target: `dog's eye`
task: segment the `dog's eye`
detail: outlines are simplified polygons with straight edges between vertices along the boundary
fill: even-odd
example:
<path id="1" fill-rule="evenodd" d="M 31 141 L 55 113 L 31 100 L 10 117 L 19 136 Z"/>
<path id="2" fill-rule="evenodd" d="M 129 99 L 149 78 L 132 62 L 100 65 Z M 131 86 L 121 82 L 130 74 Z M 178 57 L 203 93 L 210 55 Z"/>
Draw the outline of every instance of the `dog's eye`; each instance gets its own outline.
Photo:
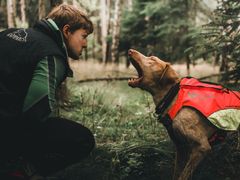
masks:
<path id="1" fill-rule="evenodd" d="M 152 61 L 156 61 L 157 58 L 154 56 L 150 56 L 150 58 Z"/>

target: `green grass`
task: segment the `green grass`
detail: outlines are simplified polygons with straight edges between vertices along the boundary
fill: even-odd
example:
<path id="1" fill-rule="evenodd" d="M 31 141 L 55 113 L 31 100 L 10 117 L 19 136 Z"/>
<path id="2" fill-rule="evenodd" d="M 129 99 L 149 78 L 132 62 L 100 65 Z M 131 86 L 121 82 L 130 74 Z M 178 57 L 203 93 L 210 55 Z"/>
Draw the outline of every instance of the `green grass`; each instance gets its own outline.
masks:
<path id="1" fill-rule="evenodd" d="M 79 83 L 69 80 L 68 85 L 70 92 L 70 98 L 69 103 L 60 109 L 61 116 L 74 120 L 90 128 L 94 135 L 97 143 L 97 146 L 90 156 L 81 162 L 58 173 L 59 176 L 63 176 L 70 180 L 137 180 L 170 180 L 172 176 L 174 160 L 174 148 L 164 128 L 156 119 L 154 112 L 155 107 L 153 103 L 152 98 L 149 94 L 139 89 L 133 89 L 127 86 L 127 82 L 103 82 Z M 229 180 L 234 180 L 238 178 L 240 174 L 239 170 L 240 166 L 240 153 L 239 142 L 234 140 L 238 138 L 236 136 L 222 145 L 216 147 L 209 157 L 203 161 L 193 177 L 194 180 Z"/>
<path id="2" fill-rule="evenodd" d="M 79 122 L 90 128 L 94 134 L 98 144 L 109 142 L 109 143 L 118 143 L 116 144 L 127 142 L 130 140 L 140 141 L 157 142 L 165 140 L 167 136 L 165 130 L 162 125 L 157 122 L 154 116 L 154 108 L 151 96 L 146 93 L 138 89 L 129 88 L 126 82 L 114 82 L 110 83 L 106 82 L 89 83 L 81 84 L 70 84 L 70 90 L 72 95 L 68 106 L 61 110 L 61 115 L 62 115 L 68 118 Z"/>

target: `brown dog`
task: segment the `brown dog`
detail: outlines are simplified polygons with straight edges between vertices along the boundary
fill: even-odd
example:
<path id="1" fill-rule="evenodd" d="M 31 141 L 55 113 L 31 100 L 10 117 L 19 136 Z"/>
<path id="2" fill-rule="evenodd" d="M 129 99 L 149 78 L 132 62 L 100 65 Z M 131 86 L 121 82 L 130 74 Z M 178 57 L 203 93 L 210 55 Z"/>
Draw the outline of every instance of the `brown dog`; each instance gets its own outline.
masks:
<path id="1" fill-rule="evenodd" d="M 183 106 L 176 114 L 172 120 L 164 119 L 163 123 L 167 129 L 170 136 L 176 146 L 176 156 L 174 174 L 174 179 L 182 180 L 186 180 L 191 178 L 193 172 L 199 163 L 207 154 L 211 149 L 209 138 L 217 132 L 219 128 L 209 123 L 204 115 L 194 108 L 186 106 Z M 149 92 L 153 97 L 157 112 L 161 114 L 160 118 L 165 117 L 172 106 L 173 106 L 177 99 L 179 91 L 179 87 L 175 88 L 176 84 L 179 84 L 181 80 L 178 74 L 173 69 L 170 64 L 165 62 L 154 56 L 147 57 L 135 50 L 129 49 L 129 55 L 131 58 L 131 62 L 138 72 L 138 78 L 133 78 L 128 81 L 129 86 L 134 87 L 138 87 Z M 237 95 L 237 104 L 240 108 L 240 100 Z M 161 103 L 164 99 L 169 103 Z M 170 101 L 165 99 L 170 97 Z M 172 91 L 169 96 L 169 91 Z M 238 120 L 238 127 L 240 118 Z"/>

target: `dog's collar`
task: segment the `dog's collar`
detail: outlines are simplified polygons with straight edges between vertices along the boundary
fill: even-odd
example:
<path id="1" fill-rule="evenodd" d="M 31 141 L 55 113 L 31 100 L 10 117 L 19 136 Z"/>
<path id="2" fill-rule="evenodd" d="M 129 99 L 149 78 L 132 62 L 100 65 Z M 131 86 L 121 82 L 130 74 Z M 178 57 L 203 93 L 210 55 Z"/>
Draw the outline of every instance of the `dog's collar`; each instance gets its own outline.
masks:
<path id="1" fill-rule="evenodd" d="M 177 94 L 180 88 L 180 83 L 176 83 L 176 84 L 171 87 L 171 88 L 167 93 L 156 107 L 155 111 L 156 115 L 157 113 L 159 117 L 162 117 L 163 113 L 171 103 L 172 102 L 174 98 Z"/>

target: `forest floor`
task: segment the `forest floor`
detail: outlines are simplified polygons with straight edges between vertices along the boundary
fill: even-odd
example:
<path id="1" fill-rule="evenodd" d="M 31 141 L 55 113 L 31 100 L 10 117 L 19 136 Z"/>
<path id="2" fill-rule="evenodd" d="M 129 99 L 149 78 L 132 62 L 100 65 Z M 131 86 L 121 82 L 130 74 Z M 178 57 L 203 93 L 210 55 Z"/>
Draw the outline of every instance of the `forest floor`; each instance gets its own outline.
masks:
<path id="1" fill-rule="evenodd" d="M 63 177 L 68 180 L 171 180 L 173 173 L 174 151 L 171 142 L 167 141 L 156 144 L 152 143 L 137 145 L 135 145 L 130 141 L 128 145 L 124 145 L 120 144 L 115 147 L 110 144 L 97 147 L 90 156 L 80 163 L 65 169 L 64 171 L 58 172 L 56 176 Z M 239 173 L 240 163 L 240 150 L 236 148 L 236 144 L 232 144 L 232 139 L 226 143 L 214 148 L 211 154 L 203 161 L 201 163 L 193 175 L 192 180 L 239 180 L 240 172 Z"/>

